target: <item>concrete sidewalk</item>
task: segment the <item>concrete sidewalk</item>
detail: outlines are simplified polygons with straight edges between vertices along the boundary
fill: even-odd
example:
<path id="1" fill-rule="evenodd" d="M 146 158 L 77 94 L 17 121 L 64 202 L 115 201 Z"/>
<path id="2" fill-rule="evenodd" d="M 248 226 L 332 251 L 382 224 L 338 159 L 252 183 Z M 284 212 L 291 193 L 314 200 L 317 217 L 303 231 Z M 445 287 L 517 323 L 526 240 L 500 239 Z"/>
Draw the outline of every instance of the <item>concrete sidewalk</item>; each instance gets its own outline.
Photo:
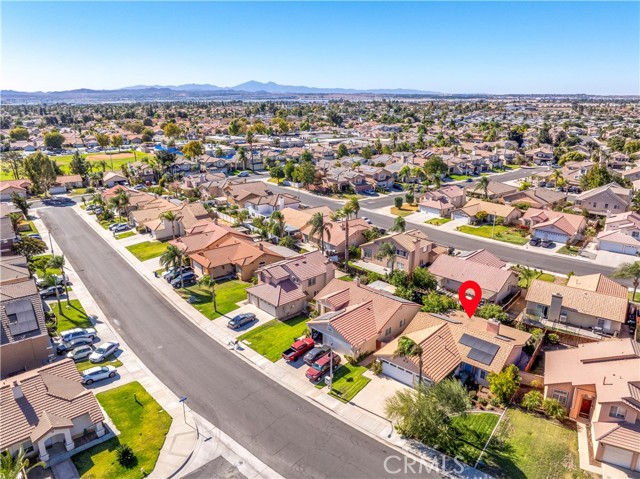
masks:
<path id="1" fill-rule="evenodd" d="M 95 325 L 100 341 L 118 341 L 121 345 L 116 357 L 124 364 L 118 368 L 117 380 L 99 382 L 87 387 L 96 393 L 118 387 L 137 380 L 173 419 L 154 469 L 148 476 L 155 478 L 168 478 L 182 474 L 183 469 L 192 469 L 191 463 L 202 463 L 202 458 L 212 459 L 221 455 L 226 459 L 241 464 L 238 468 L 246 477 L 263 477 L 276 478 L 280 476 L 210 423 L 179 402 L 179 398 L 156 377 L 128 347 L 123 339 L 112 326 L 112 322 L 117 323 L 117 319 L 107 317 L 100 308 L 75 271 L 68 261 L 64 268 L 73 289 L 73 296 L 80 301 L 87 314 Z M 36 217 L 34 224 L 47 244 L 53 247 L 52 253 L 61 254 L 61 250 L 41 220 Z M 111 234 L 93 221 L 105 235 Z M 118 243 L 122 241 L 111 237 L 112 241 Z M 127 244 L 121 244 L 123 249 Z M 208 438 L 202 435 L 206 433 Z"/>
<path id="2" fill-rule="evenodd" d="M 79 206 L 74 206 L 75 211 L 139 273 L 186 317 L 212 338 L 232 351 L 292 392 L 324 408 L 331 414 L 363 432 L 403 451 L 419 458 L 443 474 L 448 475 L 456 471 L 458 477 L 477 478 L 491 477 L 470 467 L 459 473 L 458 463 L 437 451 L 423 446 L 398 435 L 389 420 L 359 406 L 355 402 L 345 403 L 327 394 L 326 389 L 318 389 L 291 367 L 283 367 L 277 363 L 273 363 L 245 345 L 240 344 L 237 349 L 230 345 L 233 338 L 226 327 L 218 321 L 211 321 L 190 305 L 165 281 L 154 276 L 150 267 L 145 262 L 141 262 L 97 223 L 93 217 L 85 213 Z M 442 470 L 441 464 L 449 464 L 449 470 Z"/>

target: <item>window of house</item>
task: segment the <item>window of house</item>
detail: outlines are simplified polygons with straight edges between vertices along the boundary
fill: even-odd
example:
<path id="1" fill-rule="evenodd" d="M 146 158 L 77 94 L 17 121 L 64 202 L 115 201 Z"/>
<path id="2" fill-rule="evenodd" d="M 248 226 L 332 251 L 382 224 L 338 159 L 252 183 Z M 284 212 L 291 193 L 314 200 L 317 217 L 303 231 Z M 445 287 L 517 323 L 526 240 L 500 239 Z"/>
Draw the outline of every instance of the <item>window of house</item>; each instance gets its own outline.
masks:
<path id="1" fill-rule="evenodd" d="M 400 262 L 396 262 L 396 268 L 400 270 L 404 270 L 404 264 Z"/>
<path id="2" fill-rule="evenodd" d="M 390 327 L 385 330 L 385 335 L 390 335 L 391 333 L 391 329 Z"/>
<path id="3" fill-rule="evenodd" d="M 401 327 L 404 325 L 405 321 L 406 320 L 402 319 L 399 324 L 400 328 Z"/>
<path id="4" fill-rule="evenodd" d="M 618 209 L 619 204 L 618 206 L 617 204 L 613 206 L 613 209 Z"/>
<path id="5" fill-rule="evenodd" d="M 568 395 L 567 391 L 554 389 L 553 392 L 552 397 L 557 400 L 564 406 L 566 406 Z"/>
<path id="6" fill-rule="evenodd" d="M 626 410 L 625 408 L 620 406 L 615 405 L 610 408 L 609 416 L 613 418 L 620 419 L 624 419 L 626 415 Z"/>
<path id="7" fill-rule="evenodd" d="M 315 277 L 308 279 L 308 285 L 311 286 L 315 285 L 316 283 L 316 279 Z"/>
<path id="8" fill-rule="evenodd" d="M 486 371 L 482 370 L 480 370 L 480 377 L 481 379 L 485 379 L 486 377 Z"/>
<path id="9" fill-rule="evenodd" d="M 605 204 L 604 207 L 607 208 L 609 207 L 609 204 Z"/>
<path id="10" fill-rule="evenodd" d="M 372 256 L 372 254 L 370 249 L 364 249 L 364 257 L 367 258 L 371 258 Z"/>

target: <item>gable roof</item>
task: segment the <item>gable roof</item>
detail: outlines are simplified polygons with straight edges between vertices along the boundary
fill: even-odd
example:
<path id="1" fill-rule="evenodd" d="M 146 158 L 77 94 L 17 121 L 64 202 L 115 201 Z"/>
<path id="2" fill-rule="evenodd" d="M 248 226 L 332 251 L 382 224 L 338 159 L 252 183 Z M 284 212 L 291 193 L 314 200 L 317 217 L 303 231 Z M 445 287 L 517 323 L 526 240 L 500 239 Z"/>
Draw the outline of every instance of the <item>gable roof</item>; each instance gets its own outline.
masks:
<path id="1" fill-rule="evenodd" d="M 624 286 L 599 273 L 595 274 L 582 276 L 572 275 L 567 282 L 567 286 L 586 290 L 627 299 L 628 297 L 628 289 Z"/>
<path id="2" fill-rule="evenodd" d="M 445 278 L 462 283 L 468 280 L 472 280 L 478 283 L 482 290 L 494 292 L 499 292 L 511 278 L 515 276 L 514 271 L 493 266 L 494 262 L 487 264 L 482 262 L 474 261 L 472 256 L 471 261 L 464 258 L 445 255 L 439 255 L 428 269 L 433 274 L 438 277 Z"/>

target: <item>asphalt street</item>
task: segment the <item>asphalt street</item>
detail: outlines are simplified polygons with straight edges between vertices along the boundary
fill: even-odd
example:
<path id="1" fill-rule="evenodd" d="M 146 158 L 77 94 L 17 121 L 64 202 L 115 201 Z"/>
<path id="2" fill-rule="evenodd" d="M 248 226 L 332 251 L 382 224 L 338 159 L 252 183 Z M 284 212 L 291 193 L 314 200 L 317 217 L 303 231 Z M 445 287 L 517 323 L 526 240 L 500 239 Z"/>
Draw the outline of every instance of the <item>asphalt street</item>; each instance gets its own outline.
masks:
<path id="1" fill-rule="evenodd" d="M 384 461 L 388 456 L 403 456 L 395 450 L 351 427 L 289 391 L 240 359 L 203 333 L 180 313 L 133 269 L 69 207 L 42 208 L 39 213 L 57 242 L 112 324 L 147 367 L 178 396 L 186 396 L 188 406 L 218 427 L 272 468 L 287 478 L 369 478 L 392 477 L 385 472 Z M 419 477 L 441 477 L 423 470 Z"/>

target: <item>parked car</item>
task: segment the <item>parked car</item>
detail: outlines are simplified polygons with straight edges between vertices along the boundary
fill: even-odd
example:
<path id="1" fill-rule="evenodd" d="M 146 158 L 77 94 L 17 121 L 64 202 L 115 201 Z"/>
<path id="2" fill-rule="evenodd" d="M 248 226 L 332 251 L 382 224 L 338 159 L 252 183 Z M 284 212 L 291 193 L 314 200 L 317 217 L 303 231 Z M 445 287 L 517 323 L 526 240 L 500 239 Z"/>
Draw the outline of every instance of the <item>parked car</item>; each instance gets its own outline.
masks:
<path id="1" fill-rule="evenodd" d="M 131 228 L 130 224 L 122 223 L 112 230 L 114 233 L 118 233 L 130 230 Z"/>
<path id="2" fill-rule="evenodd" d="M 252 313 L 246 313 L 240 314 L 235 316 L 227 322 L 227 326 L 231 329 L 237 329 L 256 320 L 256 315 Z"/>
<path id="3" fill-rule="evenodd" d="M 35 277 L 36 285 L 40 288 L 44 288 L 45 286 L 45 277 L 41 278 L 37 276 L 39 275 L 35 275 Z M 56 280 L 56 285 L 60 285 L 63 283 L 63 279 L 64 279 L 62 275 L 57 275 L 55 274 L 51 276 L 54 276 Z"/>
<path id="4" fill-rule="evenodd" d="M 185 274 L 194 271 L 189 267 L 182 267 L 178 270 L 172 269 L 173 270 L 169 273 L 162 274 L 166 281 L 170 283 L 175 279 L 178 278 L 180 274 Z"/>
<path id="5" fill-rule="evenodd" d="M 42 236 L 38 233 L 31 233 L 26 236 L 28 237 L 40 240 L 42 241 Z"/>
<path id="6" fill-rule="evenodd" d="M 92 340 L 86 337 L 78 338 L 70 340 L 71 341 L 62 342 L 56 345 L 56 352 L 59 356 L 65 354 L 78 347 L 87 345 L 92 344 Z"/>
<path id="7" fill-rule="evenodd" d="M 539 246 L 542 240 L 540 238 L 534 237 L 529 241 L 529 244 L 532 246 Z"/>
<path id="8" fill-rule="evenodd" d="M 72 329 L 63 331 L 59 333 L 60 341 L 65 342 L 79 338 L 88 338 L 92 340 L 96 337 L 97 333 L 94 328 L 74 328 Z"/>
<path id="9" fill-rule="evenodd" d="M 108 226 L 108 230 L 111 231 L 112 231 L 116 228 L 122 224 L 123 223 L 114 222 L 116 223 L 113 223 Z"/>
<path id="10" fill-rule="evenodd" d="M 340 365 L 341 359 L 338 355 L 334 353 L 330 353 L 322 357 L 314 363 L 311 366 L 306 372 L 305 375 L 308 379 L 315 382 L 320 380 L 324 375 L 328 373 L 332 363 L 334 372 Z"/>
<path id="11" fill-rule="evenodd" d="M 90 385 L 95 382 L 109 378 L 113 378 L 117 374 L 117 370 L 114 366 L 108 365 L 109 366 L 95 367 L 91 368 L 81 372 L 82 379 L 82 383 L 85 384 Z"/>
<path id="12" fill-rule="evenodd" d="M 75 348 L 67 353 L 67 358 L 74 359 L 72 360 L 77 361 L 88 358 L 93 352 L 93 347 L 90 345 L 80 346 Z"/>
<path id="13" fill-rule="evenodd" d="M 195 273 L 191 271 L 185 272 L 179 275 L 174 278 L 170 283 L 173 288 L 179 288 L 183 286 L 181 285 L 188 286 L 192 285 L 197 283 Z"/>
<path id="14" fill-rule="evenodd" d="M 540 243 L 542 247 L 547 248 L 551 248 L 555 246 L 555 244 L 553 241 L 546 239 L 548 240 L 544 240 Z"/>
<path id="15" fill-rule="evenodd" d="M 103 361 L 117 350 L 120 346 L 118 342 L 111 341 L 102 343 L 96 347 L 95 351 L 89 356 L 89 360 L 94 363 L 102 362 Z"/>
<path id="16" fill-rule="evenodd" d="M 40 291 L 40 295 L 42 299 L 44 299 L 48 297 L 53 296 L 64 294 L 65 291 L 63 286 L 59 285 L 55 286 L 48 287 Z"/>
<path id="17" fill-rule="evenodd" d="M 368 217 L 364 217 L 363 215 L 362 220 L 363 220 L 367 222 L 368 224 L 372 224 L 372 222 Z"/>
<path id="18" fill-rule="evenodd" d="M 330 346 L 326 345 L 315 347 L 305 355 L 303 359 L 305 364 L 310 366 L 319 359 L 330 352 L 331 350 Z"/>
<path id="19" fill-rule="evenodd" d="M 245 171 L 242 171 L 236 176 L 241 177 L 246 177 L 250 176 L 249 172 Z"/>
<path id="20" fill-rule="evenodd" d="M 315 346 L 315 341 L 311 338 L 304 338 L 304 339 L 296 341 L 290 347 L 282 353 L 283 360 L 284 358 L 286 362 L 293 362 L 295 361 L 309 351 Z"/>

